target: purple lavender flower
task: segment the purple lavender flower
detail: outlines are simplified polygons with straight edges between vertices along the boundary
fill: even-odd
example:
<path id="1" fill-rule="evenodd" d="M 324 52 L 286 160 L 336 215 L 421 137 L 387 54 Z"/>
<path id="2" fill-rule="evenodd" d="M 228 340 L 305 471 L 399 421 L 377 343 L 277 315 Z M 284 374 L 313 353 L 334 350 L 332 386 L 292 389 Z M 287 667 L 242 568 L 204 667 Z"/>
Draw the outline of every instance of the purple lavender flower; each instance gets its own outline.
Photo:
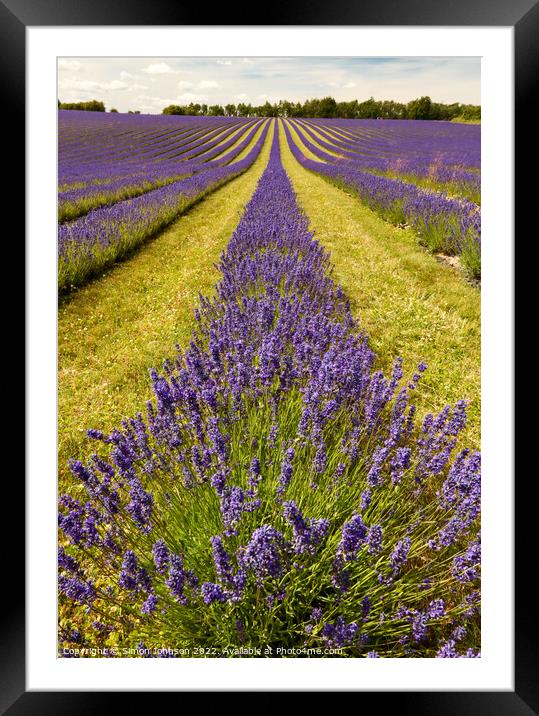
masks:
<path id="1" fill-rule="evenodd" d="M 152 593 L 148 597 L 144 603 L 141 608 L 141 612 L 144 614 L 151 614 L 155 611 L 157 604 L 158 599 L 157 599 L 156 595 Z"/>
<path id="2" fill-rule="evenodd" d="M 80 566 L 77 562 L 72 556 L 67 553 L 63 547 L 58 547 L 58 568 L 66 571 L 76 576 L 82 576 L 82 570 Z"/>
<path id="3" fill-rule="evenodd" d="M 372 498 L 372 494 L 371 490 L 367 489 L 362 492 L 360 506 L 360 511 L 364 511 L 368 508 L 371 503 Z"/>
<path id="4" fill-rule="evenodd" d="M 367 482 L 370 487 L 374 487 L 380 485 L 383 479 L 382 474 L 382 466 L 388 454 L 388 449 L 386 448 L 377 447 L 374 452 L 372 459 L 372 464 L 367 476 Z"/>
<path id="5" fill-rule="evenodd" d="M 286 453 L 285 457 L 282 463 L 278 486 L 277 490 L 277 494 L 280 498 L 288 486 L 290 482 L 292 475 L 293 468 L 292 463 L 294 456 L 295 452 L 293 448 L 289 448 Z"/>
<path id="6" fill-rule="evenodd" d="M 67 597 L 80 604 L 86 604 L 91 607 L 96 598 L 96 590 L 92 581 L 87 582 L 74 577 L 70 578 L 60 575 L 58 579 L 59 590 L 64 593 Z"/>
<path id="7" fill-rule="evenodd" d="M 127 550 L 124 554 L 121 571 L 119 576 L 118 583 L 121 587 L 130 591 L 137 592 L 143 590 L 149 592 L 151 589 L 151 580 L 146 570 L 138 565 L 138 561 L 135 554 L 132 550 Z"/>
<path id="8" fill-rule="evenodd" d="M 179 556 L 171 552 L 169 563 L 169 572 L 168 577 L 165 583 L 171 594 L 180 604 L 185 605 L 189 602 L 184 592 L 184 590 L 188 582 L 188 575 L 184 568 L 183 559 Z"/>
<path id="9" fill-rule="evenodd" d="M 351 645 L 354 641 L 357 635 L 359 627 L 355 622 L 347 623 L 341 615 L 333 623 L 329 622 L 325 622 L 321 632 L 322 637 L 329 647 L 338 649 Z"/>
<path id="10" fill-rule="evenodd" d="M 342 532 L 342 537 L 337 550 L 337 555 L 342 555 L 345 561 L 351 561 L 355 559 L 360 548 L 366 543 L 368 531 L 360 515 L 356 514 L 348 521 L 343 525 Z"/>
<path id="11" fill-rule="evenodd" d="M 410 538 L 407 537 L 402 540 L 398 542 L 395 548 L 390 557 L 390 565 L 394 572 L 398 572 L 405 562 L 406 562 L 411 545 Z"/>
<path id="12" fill-rule="evenodd" d="M 220 468 L 212 476 L 210 480 L 211 484 L 214 488 L 219 496 L 223 496 L 224 492 L 227 478 L 228 474 L 228 470 Z"/>
<path id="13" fill-rule="evenodd" d="M 395 456 L 390 465 L 390 470 L 392 482 L 395 484 L 400 484 L 404 473 L 410 466 L 411 450 L 409 447 L 397 448 Z"/>
<path id="14" fill-rule="evenodd" d="M 235 534 L 237 525 L 245 508 L 245 494 L 241 488 L 237 486 L 225 488 L 221 497 L 221 513 L 225 530 L 225 535 L 229 536 Z"/>
<path id="15" fill-rule="evenodd" d="M 454 640 L 450 639 L 441 646 L 436 655 L 436 658 L 458 658 L 459 654 L 456 648 L 456 644 Z"/>
<path id="16" fill-rule="evenodd" d="M 283 573 L 285 566 L 285 555 L 286 544 L 283 535 L 270 525 L 265 524 L 254 531 L 250 540 L 239 557 L 241 564 L 244 569 L 253 573 L 258 581 L 270 577 L 277 578 Z"/>
<path id="17" fill-rule="evenodd" d="M 370 598 L 367 596 L 365 597 L 364 597 L 361 603 L 361 608 L 362 616 L 364 620 L 367 619 L 368 616 L 372 607 L 372 603 Z"/>
<path id="18" fill-rule="evenodd" d="M 329 520 L 324 518 L 306 520 L 297 506 L 294 501 L 288 501 L 283 503 L 283 514 L 288 523 L 292 526 L 293 530 L 292 550 L 297 554 L 305 554 L 314 555 L 317 548 L 325 538 L 329 529 Z"/>
<path id="19" fill-rule="evenodd" d="M 430 602 L 427 611 L 428 617 L 431 619 L 440 618 L 444 616 L 446 611 L 445 604 L 443 599 L 437 599 Z"/>
<path id="20" fill-rule="evenodd" d="M 467 632 L 467 630 L 465 626 L 459 625 L 458 626 L 457 625 L 452 633 L 451 637 L 455 642 L 458 641 L 462 640 L 466 636 Z"/>
<path id="21" fill-rule="evenodd" d="M 165 544 L 164 540 L 160 539 L 154 543 L 152 550 L 155 563 L 157 570 L 160 574 L 164 574 L 168 568 L 170 559 L 170 554 L 168 549 Z"/>
<path id="22" fill-rule="evenodd" d="M 211 604 L 214 602 L 222 602 L 226 601 L 226 597 L 224 593 L 222 588 L 218 585 L 210 582 L 204 582 L 201 587 L 201 592 L 205 604 Z"/>
<path id="23" fill-rule="evenodd" d="M 221 582 L 231 584 L 234 582 L 230 558 L 224 547 L 220 536 L 215 536 L 211 538 L 213 559 L 218 577 Z"/>
<path id="24" fill-rule="evenodd" d="M 413 615 L 411 625 L 412 623 L 412 635 L 415 642 L 420 643 L 424 641 L 427 635 L 428 617 L 427 615 L 419 611 Z"/>
<path id="25" fill-rule="evenodd" d="M 259 458 L 254 457 L 251 462 L 249 475 L 248 482 L 248 486 L 247 497 L 255 497 L 257 490 L 261 477 L 260 473 L 261 471 Z"/>
<path id="26" fill-rule="evenodd" d="M 382 547 L 382 529 L 381 525 L 374 525 L 369 529 L 367 538 L 368 550 L 369 554 L 376 555 L 381 551 Z"/>
<path id="27" fill-rule="evenodd" d="M 481 543 L 479 538 L 477 541 L 471 543 L 464 555 L 457 555 L 453 561 L 451 572 L 460 582 L 465 583 L 479 579 L 479 569 L 481 558 Z"/>
<path id="28" fill-rule="evenodd" d="M 327 463 L 327 456 L 326 451 L 323 445 L 318 447 L 313 464 L 315 473 L 321 474 L 325 471 Z"/>

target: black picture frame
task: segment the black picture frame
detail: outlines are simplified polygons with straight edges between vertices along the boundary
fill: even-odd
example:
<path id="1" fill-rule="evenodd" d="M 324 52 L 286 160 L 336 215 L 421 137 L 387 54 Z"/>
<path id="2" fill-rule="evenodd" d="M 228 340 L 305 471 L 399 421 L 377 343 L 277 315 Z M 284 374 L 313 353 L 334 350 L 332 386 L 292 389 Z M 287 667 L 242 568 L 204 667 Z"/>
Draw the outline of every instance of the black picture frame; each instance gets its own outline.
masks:
<path id="1" fill-rule="evenodd" d="M 264 23 L 259 23 L 249 7 L 224 5 L 211 10 L 212 25 L 258 25 L 463 26 L 513 26 L 515 46 L 515 141 L 516 175 L 515 232 L 528 242 L 534 238 L 522 236 L 527 207 L 537 202 L 535 184 L 527 179 L 529 172 L 537 169 L 537 138 L 530 107 L 539 84 L 539 2 L 535 0 L 457 0 L 435 3 L 431 0 L 378 0 L 374 3 L 352 4 L 339 0 L 324 4 L 316 0 L 297 0 L 293 3 L 264 5 Z M 404 714 L 475 714 L 522 716 L 539 712 L 536 600 L 529 583 L 529 570 L 536 562 L 533 528 L 536 522 L 536 503 L 527 496 L 527 487 L 515 481 L 515 539 L 515 690 L 511 692 L 392 692 L 362 693 L 358 708 L 364 709 L 369 701 Z M 19 148 L 17 163 L 20 173 L 24 172 L 20 154 L 25 145 L 25 31 L 28 26 L 171 25 L 207 25 L 209 6 L 154 0 L 150 3 L 139 0 L 97 0 L 66 3 L 59 0 L 0 0 L 0 74 L 5 112 L 9 112 L 9 141 Z M 25 685 L 24 544 L 22 536 L 16 541 L 11 533 L 9 539 L 4 536 L 3 569 L 4 592 L 8 594 L 8 606 L 1 615 L 0 688 L 0 711 L 11 716 L 38 714 L 93 714 L 126 709 L 125 694 L 114 692 L 28 692 Z M 5 201 L 15 217 L 24 213 L 23 176 L 19 181 L 11 177 L 17 166 L 11 168 Z M 22 516 L 24 503 L 24 481 L 14 471 L 9 502 Z M 138 710 L 150 704 L 151 693 L 141 692 L 136 695 Z M 515 431 L 516 455 L 524 451 L 526 436 Z M 269 692 L 261 705 L 268 709 L 275 703 L 278 693 Z M 521 306 L 521 289 L 515 291 L 516 307 Z M 235 695 L 219 695 L 223 706 Z M 245 21 L 230 23 L 231 18 Z M 514 422 L 524 431 L 523 423 Z"/>

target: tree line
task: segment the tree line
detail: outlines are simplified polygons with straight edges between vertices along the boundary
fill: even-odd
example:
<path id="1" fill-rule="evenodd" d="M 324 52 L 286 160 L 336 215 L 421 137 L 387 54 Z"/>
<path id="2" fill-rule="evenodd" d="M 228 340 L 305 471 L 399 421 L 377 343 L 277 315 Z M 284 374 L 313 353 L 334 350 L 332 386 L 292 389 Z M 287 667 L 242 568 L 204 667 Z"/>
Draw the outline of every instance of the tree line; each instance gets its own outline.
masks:
<path id="1" fill-rule="evenodd" d="M 374 119 L 380 118 L 389 119 L 449 120 L 458 119 L 468 121 L 481 121 L 481 106 L 457 103 L 447 104 L 433 102 L 430 97 L 424 96 L 406 103 L 389 100 L 378 101 L 372 97 L 364 101 L 353 100 L 346 102 L 337 102 L 334 98 L 310 99 L 302 103 L 283 100 L 273 104 L 268 101 L 258 106 L 246 103 L 220 105 L 216 104 L 192 103 L 185 105 L 170 105 L 161 110 L 164 115 L 214 116 L 269 117 L 351 118 Z M 58 100 L 58 109 L 106 112 L 104 103 L 94 99 L 86 102 L 62 103 Z M 128 111 L 132 114 L 140 114 L 140 110 Z M 109 112 L 118 112 L 113 107 Z"/>
<path id="2" fill-rule="evenodd" d="M 72 110 L 95 111 L 106 112 L 104 102 L 93 99 L 88 101 L 71 103 L 63 103 L 58 100 L 58 109 Z"/>
<path id="3" fill-rule="evenodd" d="M 337 102 L 332 96 L 319 99 L 309 99 L 302 103 L 283 100 L 273 104 L 267 101 L 262 105 L 256 106 L 244 103 L 220 105 L 212 105 L 193 103 L 186 105 L 169 105 L 163 109 L 162 114 L 170 114 L 197 116 L 283 117 L 338 118 L 362 118 L 445 120 L 451 120 L 456 118 L 478 122 L 481 118 L 481 106 L 457 103 L 447 104 L 433 102 L 430 97 L 424 96 L 406 103 L 402 103 L 391 100 L 378 101 L 372 97 L 362 102 L 355 100 L 344 102 Z"/>

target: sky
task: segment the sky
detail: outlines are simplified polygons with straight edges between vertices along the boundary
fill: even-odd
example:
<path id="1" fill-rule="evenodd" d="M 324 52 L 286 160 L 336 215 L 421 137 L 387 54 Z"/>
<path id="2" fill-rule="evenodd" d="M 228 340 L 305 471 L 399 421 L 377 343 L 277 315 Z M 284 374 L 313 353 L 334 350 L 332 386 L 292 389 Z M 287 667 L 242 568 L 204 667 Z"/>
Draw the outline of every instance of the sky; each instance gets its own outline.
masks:
<path id="1" fill-rule="evenodd" d="M 473 104 L 480 104 L 480 57 L 347 57 L 343 58 L 315 57 L 257 57 L 137 58 L 58 58 L 58 96 L 61 102 L 74 102 L 95 99 L 103 101 L 107 110 L 113 107 L 119 111 L 138 110 L 144 113 L 160 113 L 165 106 L 172 104 L 206 103 L 211 104 L 237 104 L 241 102 L 261 105 L 267 100 L 272 103 L 284 99 L 296 102 L 316 97 L 333 96 L 337 101 L 364 100 L 372 96 L 377 100 L 392 100 L 403 102 L 427 95 L 435 102 Z"/>

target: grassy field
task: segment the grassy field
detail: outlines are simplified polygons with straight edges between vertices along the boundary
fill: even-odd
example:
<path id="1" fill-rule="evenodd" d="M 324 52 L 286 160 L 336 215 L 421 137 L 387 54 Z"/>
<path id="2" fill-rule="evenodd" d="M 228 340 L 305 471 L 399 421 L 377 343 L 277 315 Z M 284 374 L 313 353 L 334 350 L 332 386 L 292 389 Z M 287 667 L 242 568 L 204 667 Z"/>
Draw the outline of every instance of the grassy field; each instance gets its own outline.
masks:
<path id="1" fill-rule="evenodd" d="M 416 238 L 410 229 L 396 228 L 379 218 L 356 198 L 302 167 L 291 154 L 281 126 L 281 146 L 283 162 L 296 190 L 300 204 L 307 214 L 317 239 L 331 252 L 336 277 L 341 283 L 351 301 L 353 312 L 370 337 L 371 345 L 378 355 L 378 366 L 388 370 L 397 356 L 403 356 L 406 375 L 410 375 L 422 359 L 430 366 L 420 382 L 417 393 L 418 410 L 422 413 L 439 410 L 447 403 L 454 403 L 463 397 L 469 400 L 469 424 L 462 437 L 464 444 L 478 448 L 480 444 L 480 291 L 466 282 L 459 272 L 437 260 L 418 246 Z"/>
<path id="2" fill-rule="evenodd" d="M 481 120 L 468 119 L 461 117 L 456 117 L 451 120 L 451 122 L 456 123 L 471 124 L 475 124 L 479 125 L 481 124 Z"/>
<path id="3" fill-rule="evenodd" d="M 270 130 L 261 154 L 249 170 L 207 197 L 173 223 L 154 240 L 145 245 L 130 259 L 112 268 L 102 277 L 61 300 L 58 315 L 58 389 L 59 481 L 60 489 L 65 489 L 70 473 L 65 464 L 69 457 L 83 458 L 95 449 L 95 443 L 86 439 L 85 432 L 90 427 L 107 431 L 118 425 L 122 418 L 144 409 L 145 401 L 152 396 L 148 372 L 151 367 L 160 368 L 165 358 L 173 356 L 175 343 L 186 345 L 194 325 L 193 310 L 196 306 L 199 293 L 210 295 L 219 276 L 214 266 L 237 224 L 267 163 L 273 134 Z"/>

